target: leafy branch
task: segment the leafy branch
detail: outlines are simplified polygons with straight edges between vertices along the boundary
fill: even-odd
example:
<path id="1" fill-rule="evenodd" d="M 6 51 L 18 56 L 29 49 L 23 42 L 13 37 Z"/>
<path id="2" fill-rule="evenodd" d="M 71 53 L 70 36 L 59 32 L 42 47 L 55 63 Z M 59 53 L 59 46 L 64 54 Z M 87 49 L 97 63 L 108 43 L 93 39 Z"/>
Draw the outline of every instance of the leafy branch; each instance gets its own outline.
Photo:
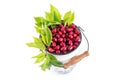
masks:
<path id="1" fill-rule="evenodd" d="M 57 66 L 63 66 L 63 63 L 58 60 L 57 59 L 57 58 L 50 53 L 49 53 L 45 50 L 46 48 L 44 44 L 41 39 L 42 38 L 38 38 L 34 37 L 34 42 L 27 43 L 28 46 L 30 47 L 34 47 L 40 49 L 42 52 L 37 55 L 32 57 L 33 58 L 35 58 L 36 59 L 35 64 L 43 62 L 40 66 L 43 71 L 47 70 L 45 69 L 50 69 L 50 68 L 52 65 Z"/>
<path id="2" fill-rule="evenodd" d="M 55 28 L 56 26 L 57 25 L 62 23 L 61 20 L 65 21 L 64 22 L 64 25 L 66 25 L 70 26 L 72 23 L 74 19 L 74 13 L 73 13 L 70 11 L 66 13 L 65 14 L 62 20 L 61 16 L 62 17 L 60 13 L 57 8 L 56 8 L 52 5 L 50 5 L 50 12 L 45 12 L 45 18 L 43 17 L 34 17 L 35 21 L 35 25 L 36 33 L 37 31 L 40 35 L 40 37 L 39 38 L 33 37 L 34 41 L 26 44 L 30 47 L 32 47 L 37 48 L 42 51 L 42 52 L 37 55 L 32 57 L 33 58 L 35 58 L 36 59 L 35 64 L 43 62 L 40 66 L 43 71 L 47 70 L 45 69 L 50 69 L 50 68 L 52 65 L 57 66 L 63 66 L 63 63 L 58 60 L 57 59 L 54 55 L 51 54 L 46 51 L 46 47 L 49 47 L 51 45 L 52 39 L 52 34 L 50 30 L 50 28 Z"/>

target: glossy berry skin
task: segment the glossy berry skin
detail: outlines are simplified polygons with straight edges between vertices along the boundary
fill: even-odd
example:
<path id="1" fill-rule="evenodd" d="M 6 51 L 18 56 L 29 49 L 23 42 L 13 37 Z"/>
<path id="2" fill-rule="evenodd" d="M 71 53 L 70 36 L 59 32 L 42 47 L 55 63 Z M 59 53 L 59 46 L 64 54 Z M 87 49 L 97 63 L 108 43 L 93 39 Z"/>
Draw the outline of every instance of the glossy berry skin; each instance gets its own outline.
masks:
<path id="1" fill-rule="evenodd" d="M 58 50 L 57 49 L 56 54 L 60 54 L 60 50 Z"/>
<path id="2" fill-rule="evenodd" d="M 77 36 L 77 34 L 73 34 L 73 37 L 76 38 Z"/>
<path id="3" fill-rule="evenodd" d="M 57 32 L 57 29 L 56 28 L 52 30 L 52 32 L 53 34 Z"/>
<path id="4" fill-rule="evenodd" d="M 60 35 L 58 34 L 55 35 L 57 36 L 55 37 L 60 38 Z"/>
<path id="5" fill-rule="evenodd" d="M 57 42 L 57 38 L 55 37 L 54 36 L 53 41 Z"/>
<path id="6" fill-rule="evenodd" d="M 77 27 L 73 24 L 72 23 L 71 28 L 75 29 Z"/>
<path id="7" fill-rule="evenodd" d="M 62 32 L 58 32 L 60 36 L 61 34 L 62 36 Z"/>
<path id="8" fill-rule="evenodd" d="M 56 45 L 55 41 L 54 43 L 53 41 L 52 46 L 55 47 Z"/>
<path id="9" fill-rule="evenodd" d="M 68 38 L 73 39 L 73 36 L 71 35 L 68 36 L 70 37 Z"/>
<path id="10" fill-rule="evenodd" d="M 60 48 L 60 46 L 58 45 L 54 47 L 56 48 L 54 49 L 59 50 Z"/>
<path id="11" fill-rule="evenodd" d="M 63 38 L 59 38 L 58 41 L 58 42 L 62 42 L 63 40 Z"/>
<path id="12" fill-rule="evenodd" d="M 52 35 L 52 39 L 53 37 L 51 45 L 46 49 L 51 53 L 59 55 L 64 54 L 65 54 L 69 53 L 74 50 L 78 47 L 81 41 L 81 36 L 80 38 L 81 34 L 80 36 L 80 31 L 76 26 L 75 24 L 72 24 L 69 26 L 66 25 L 66 26 L 62 24 L 58 25 L 56 25 L 56 27 L 52 29 L 51 28 Z"/>
<path id="13" fill-rule="evenodd" d="M 49 53 L 50 52 L 54 52 L 54 49 L 50 47 L 51 48 L 48 48 Z"/>
<path id="14" fill-rule="evenodd" d="M 80 36 L 77 36 L 75 40 L 75 41 L 80 42 Z"/>
<path id="15" fill-rule="evenodd" d="M 67 31 L 70 32 L 74 30 L 72 28 L 68 28 Z"/>
<path id="16" fill-rule="evenodd" d="M 80 34 L 80 32 L 77 28 L 75 31 L 76 34 Z"/>
<path id="17" fill-rule="evenodd" d="M 69 46 L 68 49 L 68 51 L 71 51 L 73 48 L 73 46 Z"/>

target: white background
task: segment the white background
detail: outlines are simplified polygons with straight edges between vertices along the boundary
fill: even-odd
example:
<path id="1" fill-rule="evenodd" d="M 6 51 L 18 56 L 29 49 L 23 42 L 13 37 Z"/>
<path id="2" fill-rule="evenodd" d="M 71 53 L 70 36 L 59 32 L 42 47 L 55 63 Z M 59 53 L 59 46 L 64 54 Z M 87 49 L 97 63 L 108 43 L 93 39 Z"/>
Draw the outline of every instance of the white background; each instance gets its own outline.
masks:
<path id="1" fill-rule="evenodd" d="M 119 0 L 0 0 L 0 80 L 120 80 L 120 46 L 120 14 L 120 4 Z M 33 17 L 35 16 L 39 16 L 44 14 L 44 11 L 48 11 L 50 3 L 57 7 L 63 15 L 66 11 L 70 10 L 74 11 L 76 16 L 74 22 L 78 25 L 79 25 L 85 30 L 85 34 L 86 34 L 90 42 L 90 56 L 86 58 L 79 63 L 77 65 L 74 70 L 70 73 L 65 75 L 60 75 L 54 74 L 48 71 L 46 72 L 41 71 L 37 64 L 36 66 L 33 59 L 31 59 L 32 56 L 38 53 L 38 50 L 31 48 L 27 47 L 24 43 L 32 41 L 32 36 L 36 36 L 39 35 L 35 32 L 34 27 L 34 21 Z"/>

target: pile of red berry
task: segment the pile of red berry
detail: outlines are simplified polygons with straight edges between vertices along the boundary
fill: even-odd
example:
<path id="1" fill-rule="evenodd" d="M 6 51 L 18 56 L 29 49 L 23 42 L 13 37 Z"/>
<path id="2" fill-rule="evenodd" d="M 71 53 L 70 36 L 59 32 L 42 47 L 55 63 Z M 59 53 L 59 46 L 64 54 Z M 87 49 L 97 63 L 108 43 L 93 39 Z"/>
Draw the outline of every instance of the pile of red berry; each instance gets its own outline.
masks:
<path id="1" fill-rule="evenodd" d="M 61 54 L 65 54 L 70 52 L 77 48 L 81 41 L 81 35 L 80 30 L 75 26 L 77 25 L 72 24 L 68 27 L 69 26 L 64 26 L 61 24 L 59 25 L 57 25 L 56 28 L 51 29 L 53 39 L 51 44 L 50 47 L 47 48 L 47 50 L 51 53 L 60 55 Z"/>

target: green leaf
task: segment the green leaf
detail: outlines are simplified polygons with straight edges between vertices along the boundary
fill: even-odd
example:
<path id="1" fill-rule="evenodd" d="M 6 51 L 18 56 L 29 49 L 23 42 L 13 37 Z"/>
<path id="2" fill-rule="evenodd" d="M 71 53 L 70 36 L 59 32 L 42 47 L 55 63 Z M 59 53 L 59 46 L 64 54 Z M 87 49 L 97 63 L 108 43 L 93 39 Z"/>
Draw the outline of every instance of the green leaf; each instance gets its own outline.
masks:
<path id="1" fill-rule="evenodd" d="M 68 20 L 68 24 L 69 26 L 73 23 L 74 19 L 74 13 L 72 13 L 70 18 Z"/>
<path id="2" fill-rule="evenodd" d="M 51 61 L 52 60 L 57 60 L 57 58 L 53 55 L 50 53 L 48 55 Z"/>
<path id="3" fill-rule="evenodd" d="M 34 42 L 38 47 L 40 50 L 45 50 L 46 48 L 41 39 L 41 38 L 32 37 L 34 38 Z"/>
<path id="4" fill-rule="evenodd" d="M 47 21 L 51 22 L 55 21 L 53 19 L 53 17 L 49 12 L 45 12 L 45 16 Z"/>
<path id="5" fill-rule="evenodd" d="M 45 57 L 44 56 L 40 58 L 38 58 L 36 59 L 35 64 L 38 63 L 42 62 L 43 61 Z"/>
<path id="6" fill-rule="evenodd" d="M 27 46 L 32 47 L 39 48 L 34 44 L 36 43 L 31 42 L 30 43 L 26 43 Z"/>
<path id="7" fill-rule="evenodd" d="M 59 21 L 60 23 L 61 19 L 61 15 L 57 8 L 56 8 L 52 5 L 50 5 L 50 12 L 54 20 L 55 21 Z"/>
<path id="8" fill-rule="evenodd" d="M 64 20 L 65 26 L 67 23 L 69 27 L 73 22 L 74 20 L 74 13 L 70 12 L 72 11 L 67 11 L 69 12 L 66 12 L 63 18 Z"/>
<path id="9" fill-rule="evenodd" d="M 34 17 L 34 18 L 36 22 L 36 23 L 40 23 L 41 21 L 41 17 Z"/>
<path id="10" fill-rule="evenodd" d="M 47 44 L 45 45 L 49 46 L 50 46 L 50 45 L 52 41 L 52 34 L 49 28 L 46 28 L 45 30 L 46 34 L 46 38 Z"/>
<path id="11" fill-rule="evenodd" d="M 29 47 L 33 47 L 37 48 L 41 50 L 45 50 L 46 48 L 41 39 L 41 38 L 32 37 L 34 38 L 34 42 L 29 43 L 25 44 L 29 46 Z"/>
<path id="12" fill-rule="evenodd" d="M 46 52 L 43 52 L 37 55 L 32 57 L 33 58 L 40 58 L 46 55 Z"/>
<path id="13" fill-rule="evenodd" d="M 69 18 L 71 14 L 71 11 L 69 11 L 65 13 L 64 18 L 63 16 L 64 21 L 67 21 Z"/>
<path id="14" fill-rule="evenodd" d="M 44 28 L 40 28 L 36 26 L 35 28 L 38 33 L 40 33 L 42 40 L 43 41 L 45 45 L 50 46 L 50 45 L 52 41 L 52 34 L 49 28 L 45 25 Z"/>
<path id="15" fill-rule="evenodd" d="M 47 22 L 43 17 L 34 17 L 34 18 L 36 22 L 35 24 L 39 27 L 42 27 L 40 28 L 45 27 L 43 26 L 48 23 Z"/>
<path id="16" fill-rule="evenodd" d="M 62 23 L 58 22 L 51 22 L 47 24 L 49 25 L 47 26 L 55 26 Z"/>
<path id="17" fill-rule="evenodd" d="M 55 66 L 60 67 L 64 66 L 63 65 L 63 63 L 57 60 L 50 60 L 50 63 Z"/>
<path id="18" fill-rule="evenodd" d="M 50 65 L 49 64 L 50 61 L 49 56 L 46 56 L 46 58 L 44 62 L 41 66 L 41 68 L 44 72 Z"/>
<path id="19" fill-rule="evenodd" d="M 50 62 L 47 67 L 49 69 L 49 71 L 52 65 Z"/>

